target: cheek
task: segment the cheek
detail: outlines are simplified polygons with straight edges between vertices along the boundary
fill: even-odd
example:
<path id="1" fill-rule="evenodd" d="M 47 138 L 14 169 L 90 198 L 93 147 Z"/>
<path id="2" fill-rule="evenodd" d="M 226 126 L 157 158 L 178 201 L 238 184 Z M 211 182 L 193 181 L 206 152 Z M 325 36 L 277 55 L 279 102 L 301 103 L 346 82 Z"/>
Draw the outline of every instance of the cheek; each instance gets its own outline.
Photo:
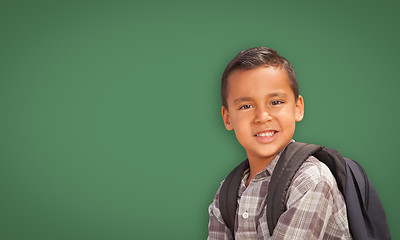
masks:
<path id="1" fill-rule="evenodd" d="M 280 113 L 278 119 L 279 117 L 280 124 L 281 124 L 288 128 L 294 128 L 297 117 L 296 113 L 295 113 L 294 109 L 290 108 L 290 110 L 282 111 Z"/>
<path id="2" fill-rule="evenodd" d="M 249 121 L 250 117 L 250 114 L 248 113 L 240 112 L 236 112 L 231 119 L 233 124 L 238 127 L 246 125 Z"/>
<path id="3" fill-rule="evenodd" d="M 244 136 L 251 132 L 251 120 L 249 116 L 243 114 L 239 116 L 236 116 L 233 122 L 232 122 L 235 133 L 236 134 L 238 138 L 242 136 Z"/>
<path id="4" fill-rule="evenodd" d="M 247 132 L 244 128 L 239 128 L 241 129 L 235 129 L 234 131 L 236 138 L 236 139 L 242 147 L 246 148 L 249 147 L 250 141 L 250 134 L 248 134 L 248 130 Z"/>

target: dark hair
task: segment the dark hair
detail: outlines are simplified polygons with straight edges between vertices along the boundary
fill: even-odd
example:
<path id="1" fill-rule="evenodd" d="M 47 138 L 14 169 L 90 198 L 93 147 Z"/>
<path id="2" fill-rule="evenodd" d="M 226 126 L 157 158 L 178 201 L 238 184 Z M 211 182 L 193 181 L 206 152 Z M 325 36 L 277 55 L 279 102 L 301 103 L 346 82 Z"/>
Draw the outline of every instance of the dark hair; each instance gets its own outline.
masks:
<path id="1" fill-rule="evenodd" d="M 299 94 L 299 89 L 296 77 L 293 68 L 289 62 L 284 57 L 280 56 L 277 52 L 272 49 L 265 47 L 256 47 L 254 48 L 247 49 L 241 52 L 228 64 L 223 73 L 221 83 L 221 89 L 222 105 L 226 108 L 228 107 L 226 100 L 227 96 L 227 92 L 228 78 L 231 73 L 236 70 L 250 70 L 258 67 L 264 65 L 270 67 L 276 67 L 280 68 L 283 67 L 287 71 L 290 81 L 290 85 L 294 93 L 295 99 L 297 101 Z"/>

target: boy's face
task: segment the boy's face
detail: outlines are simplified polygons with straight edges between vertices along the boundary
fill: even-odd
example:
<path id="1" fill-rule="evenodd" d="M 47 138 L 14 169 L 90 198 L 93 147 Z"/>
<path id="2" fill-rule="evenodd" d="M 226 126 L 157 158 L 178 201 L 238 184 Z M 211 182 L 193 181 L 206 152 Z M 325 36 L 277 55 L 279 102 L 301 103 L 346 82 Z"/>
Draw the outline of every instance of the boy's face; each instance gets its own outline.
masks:
<path id="1" fill-rule="evenodd" d="M 300 95 L 296 101 L 290 85 L 288 74 L 284 68 L 278 68 L 261 66 L 254 69 L 248 70 L 239 70 L 232 72 L 228 79 L 227 100 L 228 109 L 222 106 L 222 114 L 225 126 L 227 130 L 234 130 L 239 143 L 245 148 L 249 160 L 272 161 L 279 152 L 282 151 L 292 138 L 295 130 L 295 122 L 302 120 L 304 111 L 303 99 Z"/>

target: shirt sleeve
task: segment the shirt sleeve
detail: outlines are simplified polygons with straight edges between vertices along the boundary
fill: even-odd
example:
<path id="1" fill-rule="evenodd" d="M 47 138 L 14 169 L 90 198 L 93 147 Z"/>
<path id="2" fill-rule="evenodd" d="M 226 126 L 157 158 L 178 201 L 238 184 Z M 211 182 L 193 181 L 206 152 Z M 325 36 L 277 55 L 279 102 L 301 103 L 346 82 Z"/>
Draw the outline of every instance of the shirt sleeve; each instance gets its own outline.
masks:
<path id="1" fill-rule="evenodd" d="M 273 233 L 272 239 L 351 239 L 348 228 L 348 224 L 345 204 L 343 196 L 337 188 L 334 178 L 327 167 L 322 164 L 317 164 L 310 162 L 302 166 L 304 171 L 299 171 L 290 189 L 287 204 L 287 211 L 282 214 Z"/>
<path id="2" fill-rule="evenodd" d="M 231 240 L 233 239 L 232 235 L 230 231 L 222 219 L 222 217 L 219 208 L 219 193 L 220 189 L 218 189 L 213 201 L 209 207 L 209 215 L 208 234 L 209 234 L 207 239 L 210 240 Z"/>

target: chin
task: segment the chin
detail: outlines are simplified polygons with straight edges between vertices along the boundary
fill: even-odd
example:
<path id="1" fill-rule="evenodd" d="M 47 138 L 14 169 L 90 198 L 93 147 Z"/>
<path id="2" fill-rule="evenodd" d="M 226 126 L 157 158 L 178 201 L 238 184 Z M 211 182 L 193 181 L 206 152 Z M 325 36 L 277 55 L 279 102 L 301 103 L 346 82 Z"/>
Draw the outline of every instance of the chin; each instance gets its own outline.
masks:
<path id="1" fill-rule="evenodd" d="M 283 147 L 271 147 L 266 151 L 260 151 L 258 155 L 262 158 L 267 158 L 265 159 L 273 158 L 277 155 L 283 150 L 286 145 Z"/>

